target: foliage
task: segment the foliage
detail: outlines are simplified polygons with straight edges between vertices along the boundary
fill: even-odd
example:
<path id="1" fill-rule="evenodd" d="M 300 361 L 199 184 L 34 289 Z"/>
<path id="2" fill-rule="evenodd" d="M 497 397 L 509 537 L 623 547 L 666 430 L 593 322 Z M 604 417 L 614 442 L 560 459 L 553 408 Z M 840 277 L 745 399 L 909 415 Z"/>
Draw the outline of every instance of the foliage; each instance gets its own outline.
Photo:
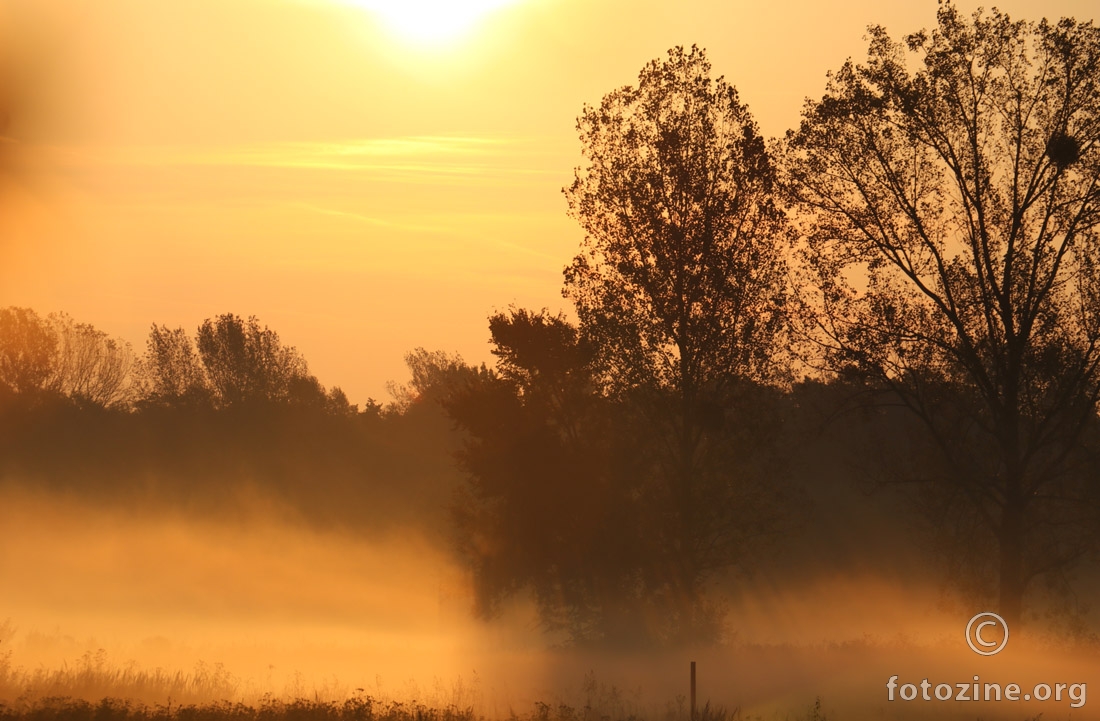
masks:
<path id="1" fill-rule="evenodd" d="M 573 184 L 564 190 L 572 213 L 587 233 L 582 250 L 565 273 L 565 295 L 574 301 L 583 327 L 597 345 L 605 383 L 619 389 L 654 383 L 680 391 L 689 399 L 734 377 L 764 380 L 783 374 L 780 351 L 785 272 L 782 250 L 783 219 L 773 199 L 774 167 L 756 124 L 734 88 L 721 79 L 712 79 L 704 51 L 693 46 L 690 51 L 673 47 L 665 61 L 653 60 L 640 72 L 638 87 L 625 87 L 607 94 L 598 107 L 586 106 L 577 124 L 586 165 L 578 169 Z"/>
<path id="2" fill-rule="evenodd" d="M 443 405 L 467 437 L 458 458 L 468 480 L 455 505 L 457 550 L 474 577 L 478 613 L 486 618 L 497 614 L 503 601 L 526 589 L 533 593 L 544 627 L 572 643 L 635 647 L 699 640 L 713 641 L 721 636 L 722 610 L 710 598 L 695 598 L 693 625 L 676 616 L 679 551 L 669 543 L 679 517 L 660 475 L 665 441 L 646 416 L 644 405 L 631 396 L 601 395 L 595 349 L 579 329 L 562 316 L 514 308 L 489 319 L 497 368 L 474 375 L 471 381 L 447 395 Z M 750 465 L 767 455 L 745 442 L 760 436 L 736 431 L 741 424 L 731 424 L 721 433 L 711 431 L 711 443 L 724 443 L 730 458 L 737 458 L 738 481 L 708 492 L 709 509 L 699 508 L 695 520 L 710 532 L 711 547 L 695 551 L 703 573 L 714 573 L 732 557 L 742 558 L 760 551 L 752 534 L 774 529 L 775 513 L 766 499 L 750 496 L 758 470 Z M 732 508 L 751 508 L 756 517 L 740 520 L 737 529 L 718 530 Z M 761 427 L 779 399 L 760 392 L 754 405 Z"/>
<path id="3" fill-rule="evenodd" d="M 43 319 L 31 309 L 11 308 L 0 309 L 0 389 L 30 398 L 52 395 L 65 397 L 79 403 L 108 407 L 127 405 L 135 396 L 132 374 L 135 359 L 129 344 L 112 338 L 88 324 L 78 323 L 64 313 L 54 313 Z"/>
<path id="4" fill-rule="evenodd" d="M 276 506 L 307 521 L 341 526 L 368 534 L 416 520 L 429 528 L 443 523 L 442 504 L 456 477 L 450 463 L 451 433 L 441 412 L 386 416 L 376 404 L 361 414 L 339 388 L 326 389 L 309 373 L 300 353 L 281 344 L 275 331 L 228 314 L 202 325 L 213 339 L 203 356 L 185 330 L 153 325 L 144 357 L 135 364 L 125 344 L 59 313 L 43 318 L 29 309 L 0 309 L 0 484 L 68 493 L 93 502 L 199 510 L 206 515 L 239 513 L 244 500 L 258 492 Z M 221 386 L 212 383 L 209 366 L 220 370 Z"/>
<path id="5" fill-rule="evenodd" d="M 937 28 L 895 41 L 880 27 L 872 27 L 866 64 L 848 63 L 830 77 L 825 97 L 807 104 L 800 129 L 788 134 L 789 187 L 808 222 L 804 256 L 818 297 L 804 301 L 827 367 L 837 372 L 853 368 L 914 413 L 925 435 L 919 455 L 929 462 L 908 469 L 925 483 L 929 512 L 950 515 L 945 527 L 956 530 L 953 552 L 967 556 L 970 575 L 998 577 L 1002 613 L 1015 621 L 1028 583 L 1037 576 L 1064 568 L 1083 554 L 1081 528 L 1085 474 L 1080 467 L 1081 439 L 1094 417 L 1100 381 L 1100 31 L 1088 23 L 1015 21 L 995 10 L 965 19 L 952 4 L 940 5 Z"/>
<path id="6" fill-rule="evenodd" d="M 261 325 L 255 316 L 243 319 L 233 314 L 225 314 L 203 322 L 197 331 L 194 344 L 183 328 L 171 329 L 153 324 L 141 368 L 146 403 L 168 407 L 209 406 L 223 408 L 252 405 L 291 404 L 317 407 L 336 415 L 352 415 L 357 411 L 338 386 L 327 391 L 309 371 L 306 361 L 295 348 L 283 345 L 276 331 Z"/>
<path id="7" fill-rule="evenodd" d="M 0 310 L 0 383 L 14 393 L 29 393 L 45 388 L 53 371 L 53 359 L 56 353 L 58 340 L 47 324 L 31 309 L 10 307 Z"/>
<path id="8" fill-rule="evenodd" d="M 129 344 L 111 337 L 87 323 L 78 323 L 64 313 L 50 315 L 50 320 L 58 341 L 54 364 L 53 389 L 76 401 L 104 407 L 125 406 L 134 399 L 135 395 L 132 373 L 135 363 L 135 357 Z"/>
<path id="9" fill-rule="evenodd" d="M 647 591 L 663 599 L 664 613 L 682 637 L 714 637 L 716 613 L 704 598 L 704 587 L 715 574 L 752 565 L 754 541 L 769 533 L 778 507 L 767 486 L 780 469 L 766 460 L 774 436 L 761 411 L 759 388 L 788 377 L 783 349 L 786 270 L 783 254 L 786 227 L 773 193 L 775 169 L 755 122 L 731 85 L 710 77 L 710 65 L 701 49 L 678 47 L 642 68 L 637 86 L 609 92 L 598 107 L 585 107 L 577 125 L 586 162 L 565 192 L 572 213 L 587 233 L 581 252 L 565 272 L 565 295 L 575 303 L 582 335 L 592 352 L 592 378 L 598 391 L 624 405 L 644 468 L 639 470 L 644 494 L 658 511 L 645 521 L 657 547 L 662 577 L 647 580 Z"/>
<path id="10" fill-rule="evenodd" d="M 147 342 L 147 349 L 141 370 L 146 384 L 146 398 L 151 402 L 165 404 L 178 404 L 190 402 L 211 402 L 211 392 L 204 367 L 191 339 L 183 328 L 171 329 L 153 324 Z"/>
<path id="11" fill-rule="evenodd" d="M 501 601 L 527 586 L 533 590 L 546 628 L 565 632 L 572 641 L 646 642 L 647 622 L 641 615 L 644 597 L 640 576 L 647 558 L 643 508 L 631 439 L 617 424 L 614 404 L 592 393 L 592 366 L 576 329 L 559 316 L 519 310 L 491 317 L 494 351 L 500 360 L 498 370 L 480 374 L 475 381 L 449 396 L 444 405 L 468 438 L 458 458 L 469 480 L 455 507 L 458 552 L 473 572 L 478 613 L 488 618 L 497 612 Z"/>
<path id="12" fill-rule="evenodd" d="M 394 398 L 394 411 L 404 412 L 416 406 L 433 405 L 444 401 L 452 394 L 485 372 L 484 368 L 475 368 L 466 364 L 460 355 L 447 353 L 442 351 L 428 351 L 420 346 L 406 355 L 405 361 L 411 375 L 410 383 L 404 385 L 390 384 L 389 389 Z"/>
<path id="13" fill-rule="evenodd" d="M 300 382 L 309 377 L 306 361 L 293 347 L 283 345 L 276 332 L 267 327 L 262 327 L 254 315 L 245 320 L 233 314 L 225 314 L 213 319 L 207 319 L 199 327 L 196 339 L 197 349 L 213 395 L 219 405 L 229 406 L 252 402 L 285 402 L 291 400 Z"/>

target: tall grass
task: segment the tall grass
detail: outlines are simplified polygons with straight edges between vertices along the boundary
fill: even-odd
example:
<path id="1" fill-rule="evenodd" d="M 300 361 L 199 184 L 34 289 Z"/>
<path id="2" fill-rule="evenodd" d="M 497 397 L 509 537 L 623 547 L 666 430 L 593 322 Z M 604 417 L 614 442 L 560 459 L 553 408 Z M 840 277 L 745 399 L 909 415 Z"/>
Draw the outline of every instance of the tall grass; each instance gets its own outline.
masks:
<path id="1" fill-rule="evenodd" d="M 140 669 L 134 664 L 120 667 L 110 663 L 106 650 L 84 653 L 74 663 L 51 669 L 14 666 L 12 650 L 0 650 L 0 721 L 690 721 L 687 700 L 682 694 L 666 704 L 644 702 L 641 688 L 630 690 L 598 681 L 594 672 L 586 673 L 578 695 L 569 700 L 537 701 L 529 709 L 497 708 L 487 713 L 476 676 L 472 684 L 459 681 L 447 690 L 437 679 L 434 693 L 411 687 L 405 691 L 413 700 L 382 699 L 380 690 L 372 696 L 360 688 L 350 690 L 337 684 L 307 689 L 298 677 L 280 696 L 241 681 L 220 664 L 198 663 L 191 672 Z M 695 721 L 756 721 L 760 718 L 702 703 Z M 763 721 L 824 721 L 819 703 L 804 714 Z M 9 644 L 14 632 L 10 622 L 0 621 L 0 649 Z"/>
<path id="2" fill-rule="evenodd" d="M 316 690 L 313 698 L 279 698 L 268 692 L 252 701 L 242 700 L 242 684 L 220 664 L 209 665 L 200 662 L 192 673 L 110 666 L 105 650 L 85 653 L 76 664 L 55 669 L 27 669 L 13 666 L 11 651 L 0 653 L 0 721 L 476 721 L 473 707 L 446 706 L 438 709 L 418 702 L 380 701 L 359 690 L 340 700 L 327 700 Z"/>
<path id="3" fill-rule="evenodd" d="M 431 708 L 421 704 L 407 704 L 399 702 L 379 703 L 368 696 L 356 695 L 342 702 L 301 699 L 286 701 L 268 696 L 255 704 L 225 701 L 196 704 L 147 704 L 127 699 L 105 698 L 97 702 L 71 698 L 46 697 L 13 706 L 0 705 L 0 721 L 475 721 L 473 709 Z"/>
<path id="4" fill-rule="evenodd" d="M 241 684 L 220 664 L 209 665 L 200 662 L 192 672 L 140 669 L 133 665 L 121 667 L 109 665 L 105 651 L 87 652 L 72 666 L 66 664 L 54 669 L 27 669 L 11 664 L 11 652 L 0 653 L 0 703 L 26 705 L 39 699 L 64 697 L 86 699 L 113 697 L 148 703 L 163 702 L 170 698 L 178 703 L 189 704 L 236 698 Z"/>
<path id="5" fill-rule="evenodd" d="M 454 689 L 449 702 L 437 691 L 435 704 L 415 701 L 380 700 L 358 688 L 350 694 L 334 689 L 315 690 L 310 699 L 300 686 L 281 698 L 269 693 L 254 695 L 220 665 L 199 664 L 191 673 L 111 667 L 105 651 L 85 653 L 75 664 L 57 669 L 25 669 L 12 666 L 10 652 L 0 653 L 0 721 L 489 721 L 485 714 L 477 710 L 477 690 L 465 687 Z M 598 682 L 590 672 L 582 684 L 583 706 L 576 707 L 566 703 L 537 702 L 527 711 L 508 709 L 502 718 L 510 721 L 689 721 L 682 696 L 662 708 L 643 706 L 640 691 L 630 692 Z M 741 721 L 740 713 L 704 706 L 697 721 Z"/>

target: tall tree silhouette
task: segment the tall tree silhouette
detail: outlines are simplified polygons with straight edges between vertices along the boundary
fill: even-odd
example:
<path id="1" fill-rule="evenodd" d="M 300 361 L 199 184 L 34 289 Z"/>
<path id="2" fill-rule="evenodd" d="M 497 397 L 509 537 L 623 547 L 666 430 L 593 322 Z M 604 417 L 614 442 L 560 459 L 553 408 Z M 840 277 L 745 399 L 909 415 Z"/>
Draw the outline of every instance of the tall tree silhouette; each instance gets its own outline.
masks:
<path id="1" fill-rule="evenodd" d="M 820 296 L 812 310 L 828 364 L 834 369 L 857 368 L 901 400 L 919 421 L 936 456 L 922 476 L 953 531 L 982 530 L 967 537 L 972 548 L 992 547 L 992 557 L 975 556 L 969 570 L 996 579 L 1001 613 L 1012 623 L 1019 618 L 1026 589 L 1036 576 L 1065 567 L 1082 553 L 1083 478 L 1074 461 L 1100 395 L 1100 54 L 1100 30 L 1085 22 L 1018 22 L 997 11 L 965 17 L 948 2 L 938 11 L 938 28 L 894 41 L 882 27 L 872 27 L 866 64 L 847 63 L 831 77 L 823 100 L 808 103 L 800 129 L 788 135 L 791 186 L 796 200 L 815 215 L 807 234 L 806 258 Z"/>
<path id="2" fill-rule="evenodd" d="M 613 397 L 630 397 L 648 420 L 661 453 L 654 455 L 653 493 L 661 495 L 667 513 L 653 530 L 666 550 L 664 589 L 671 613 L 685 630 L 709 624 L 701 604 L 702 585 L 711 574 L 744 561 L 744 545 L 756 528 L 744 464 L 730 444 L 727 424 L 738 420 L 734 407 L 738 394 L 751 384 L 774 381 L 785 373 L 781 348 L 786 271 L 783 258 L 784 220 L 773 199 L 774 169 L 764 140 L 735 89 L 720 78 L 712 79 L 704 50 L 673 48 L 665 60 L 654 60 L 641 70 L 637 87 L 625 87 L 607 94 L 598 107 L 585 107 L 577 125 L 586 162 L 565 192 L 572 213 L 587 233 L 582 250 L 565 272 L 565 293 L 576 305 L 583 332 L 595 348 L 601 386 Z"/>

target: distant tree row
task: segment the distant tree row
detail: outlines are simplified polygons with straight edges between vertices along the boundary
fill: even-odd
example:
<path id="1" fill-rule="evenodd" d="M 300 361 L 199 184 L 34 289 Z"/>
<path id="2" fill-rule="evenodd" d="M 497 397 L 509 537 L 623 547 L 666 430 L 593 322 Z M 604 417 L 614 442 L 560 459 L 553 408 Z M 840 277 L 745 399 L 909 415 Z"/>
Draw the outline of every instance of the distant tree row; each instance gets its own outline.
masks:
<path id="1" fill-rule="evenodd" d="M 247 320 L 229 313 L 202 322 L 193 339 L 184 329 L 153 325 L 142 356 L 136 356 L 128 343 L 115 339 L 85 323 L 78 323 L 62 312 L 43 317 L 28 308 L 0 308 L 0 392 L 25 398 L 60 397 L 82 404 L 112 408 L 132 408 L 144 405 L 223 408 L 263 404 L 311 405 L 339 415 L 357 412 L 338 387 L 327 391 L 309 371 L 306 361 L 296 349 L 282 344 L 277 333 L 250 316 Z"/>
<path id="2" fill-rule="evenodd" d="M 308 522 L 370 536 L 415 525 L 431 537 L 441 537 L 446 518 L 444 507 L 457 484 L 451 426 L 436 405 L 405 400 L 385 408 L 370 400 L 360 412 L 337 387 L 328 391 L 311 375 L 304 357 L 256 319 L 227 314 L 203 321 L 194 334 L 154 324 L 142 355 L 136 356 L 127 344 L 59 313 L 43 317 L 25 308 L 0 308 L 0 489 L 13 485 L 36 491 L 63 491 L 87 502 L 191 511 L 207 517 L 223 515 L 233 519 L 255 511 L 255 505 Z"/>
<path id="3" fill-rule="evenodd" d="M 110 338 L 90 325 L 76 322 L 65 313 L 57 313 L 41 319 L 33 310 L 19 308 L 0 309 L 0 392 L 29 396 L 48 393 L 66 397 L 78 402 L 108 407 L 131 402 L 135 397 L 135 358 L 129 344 Z"/>

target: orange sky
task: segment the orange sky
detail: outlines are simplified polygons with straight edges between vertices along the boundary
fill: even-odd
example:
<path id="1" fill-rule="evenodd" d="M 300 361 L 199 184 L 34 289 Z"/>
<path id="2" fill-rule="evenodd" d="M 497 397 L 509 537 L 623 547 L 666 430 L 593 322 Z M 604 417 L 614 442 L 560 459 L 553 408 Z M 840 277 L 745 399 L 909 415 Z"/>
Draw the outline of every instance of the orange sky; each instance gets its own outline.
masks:
<path id="1" fill-rule="evenodd" d="M 582 240 L 560 193 L 581 156 L 573 125 L 583 105 L 634 79 L 642 65 L 675 44 L 707 47 L 716 72 L 730 79 L 769 136 L 796 124 L 804 97 L 821 94 L 825 72 L 864 52 L 863 29 L 876 21 L 898 34 L 934 24 L 935 0 L 899 3 L 750 2 L 619 0 L 519 0 L 486 14 L 465 33 L 439 41 L 413 40 L 364 6 L 387 3 L 374 0 L 0 0 L 0 88 L 12 106 L 8 142 L 0 143 L 0 304 L 66 311 L 142 348 L 150 322 L 193 328 L 206 317 L 225 312 L 257 315 L 303 352 L 322 383 L 342 385 L 354 401 L 386 397 L 385 383 L 405 378 L 402 355 L 416 346 L 460 352 L 470 361 L 488 360 L 486 315 L 511 304 L 561 309 L 561 271 Z M 1015 17 L 1095 15 L 1091 0 L 999 3 Z"/>

